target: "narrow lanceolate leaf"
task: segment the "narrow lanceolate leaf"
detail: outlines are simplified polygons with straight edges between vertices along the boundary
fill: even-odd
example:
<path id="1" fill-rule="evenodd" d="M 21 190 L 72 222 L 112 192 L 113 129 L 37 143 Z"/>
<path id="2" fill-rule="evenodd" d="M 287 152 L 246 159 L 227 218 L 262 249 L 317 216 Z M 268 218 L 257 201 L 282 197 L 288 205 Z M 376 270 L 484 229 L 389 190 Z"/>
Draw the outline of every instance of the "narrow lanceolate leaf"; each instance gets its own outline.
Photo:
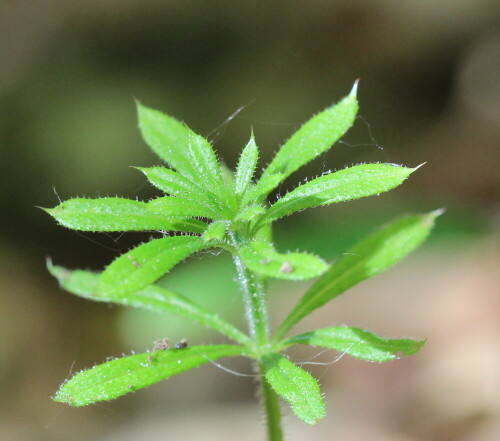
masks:
<path id="1" fill-rule="evenodd" d="M 67 403 L 73 406 L 82 406 L 101 401 L 107 401 L 148 386 L 180 373 L 199 366 L 209 361 L 228 356 L 238 356 L 245 355 L 245 349 L 239 346 L 223 345 L 216 345 L 212 346 L 198 346 L 179 349 L 169 349 L 129 356 L 113 360 L 78 373 L 65 383 L 61 387 L 54 397 L 54 401 Z"/>
<path id="2" fill-rule="evenodd" d="M 282 254 L 277 252 L 270 243 L 262 241 L 254 241 L 242 247 L 241 252 L 241 257 L 245 265 L 252 271 L 264 276 L 292 280 L 303 280 L 316 277 L 322 274 L 328 269 L 328 265 L 321 259 L 313 255 L 302 253 L 292 253 Z"/>
<path id="3" fill-rule="evenodd" d="M 196 183 L 220 198 L 222 203 L 227 201 L 226 189 L 222 175 L 220 164 L 211 145 L 206 139 L 199 135 L 191 135 L 189 138 L 189 157 L 196 172 Z"/>
<path id="4" fill-rule="evenodd" d="M 50 272 L 58 280 L 61 287 L 73 294 L 90 300 L 102 302 L 109 302 L 160 312 L 166 312 L 202 324 L 215 330 L 235 341 L 244 344 L 248 344 L 248 336 L 213 312 L 207 310 L 181 295 L 155 285 L 149 286 L 139 291 L 122 296 L 104 295 L 98 292 L 99 274 L 83 270 L 70 270 L 54 265 L 48 260 L 47 265 Z"/>
<path id="5" fill-rule="evenodd" d="M 404 217 L 396 220 L 363 240 L 353 247 L 339 260 L 308 290 L 282 324 L 276 334 L 276 338 L 280 338 L 302 318 L 358 283 L 381 272 L 401 260 L 420 245 L 428 236 L 434 224 L 436 218 L 442 211 L 436 211 L 428 214 Z"/>
<path id="6" fill-rule="evenodd" d="M 262 178 L 252 187 L 244 194 L 242 201 L 243 206 L 250 204 L 259 204 L 263 202 L 272 190 L 276 188 L 283 179 L 283 174 L 279 173 L 271 175 Z"/>
<path id="7" fill-rule="evenodd" d="M 127 199 L 112 197 L 95 199 L 75 198 L 64 202 L 52 209 L 44 209 L 62 225 L 75 230 L 84 231 L 101 232 L 155 230 L 166 230 L 196 232 L 202 232 L 205 226 L 204 222 L 187 220 L 177 216 L 170 216 L 150 210 L 146 203 Z"/>
<path id="8" fill-rule="evenodd" d="M 210 201 L 202 188 L 189 179 L 174 171 L 174 170 L 163 167 L 155 167 L 147 168 L 137 167 L 137 169 L 144 173 L 150 183 L 162 191 L 172 196 L 189 197 L 190 199 L 200 203 L 209 203 Z"/>
<path id="9" fill-rule="evenodd" d="M 275 391 L 279 395 L 290 404 L 293 411 L 296 416 L 303 421 L 309 424 L 314 424 L 325 416 L 325 406 L 321 394 L 320 388 L 316 380 L 307 372 L 294 364 L 280 354 L 275 353 L 268 355 L 263 358 L 263 362 L 265 370 L 265 378 Z"/>
<path id="10" fill-rule="evenodd" d="M 263 178 L 276 173 L 283 173 L 283 180 L 292 173 L 328 149 L 344 135 L 354 122 L 358 108 L 358 104 L 356 96 L 357 88 L 357 82 L 353 88 L 350 94 L 337 104 L 330 107 L 315 116 L 308 121 L 283 145 L 267 168 L 263 174 Z"/>
<path id="11" fill-rule="evenodd" d="M 388 164 L 362 164 L 322 176 L 296 188 L 272 205 L 261 221 L 268 223 L 290 214 L 307 208 L 355 199 L 378 194 L 389 190 L 401 184 L 417 168 L 409 168 Z"/>
<path id="12" fill-rule="evenodd" d="M 210 223 L 203 236 L 203 240 L 206 242 L 219 241 L 223 239 L 225 235 L 227 227 L 227 222 L 216 221 L 214 222 Z"/>
<path id="13" fill-rule="evenodd" d="M 138 246 L 127 253 L 120 256 L 107 266 L 100 278 L 99 291 L 102 295 L 124 296 L 139 290 L 156 281 L 178 263 L 191 254 L 207 246 L 200 237 L 190 236 L 176 236 L 157 239 Z"/>
<path id="14" fill-rule="evenodd" d="M 198 202 L 185 197 L 179 197 L 167 196 L 154 199 L 147 203 L 147 208 L 152 212 L 161 213 L 168 217 L 195 217 L 216 218 L 220 216 L 210 205 Z"/>
<path id="15" fill-rule="evenodd" d="M 251 183 L 257 164 L 259 153 L 252 133 L 252 137 L 242 152 L 238 164 L 236 171 L 235 185 L 236 193 L 239 195 L 243 194 Z"/>
<path id="16" fill-rule="evenodd" d="M 189 137 L 195 133 L 184 124 L 173 118 L 153 109 L 144 106 L 139 103 L 137 105 L 139 126 L 142 136 L 147 145 L 164 161 L 185 176 L 194 176 L 195 174 L 188 153 Z"/>
<path id="17" fill-rule="evenodd" d="M 417 353 L 425 343 L 424 339 L 419 341 L 411 339 L 388 339 L 358 328 L 346 327 L 332 327 L 317 330 L 292 337 L 284 342 L 284 346 L 288 346 L 294 344 L 304 344 L 323 347 L 336 350 L 354 357 L 373 362 L 383 362 L 395 359 L 401 356 L 408 356 Z"/>

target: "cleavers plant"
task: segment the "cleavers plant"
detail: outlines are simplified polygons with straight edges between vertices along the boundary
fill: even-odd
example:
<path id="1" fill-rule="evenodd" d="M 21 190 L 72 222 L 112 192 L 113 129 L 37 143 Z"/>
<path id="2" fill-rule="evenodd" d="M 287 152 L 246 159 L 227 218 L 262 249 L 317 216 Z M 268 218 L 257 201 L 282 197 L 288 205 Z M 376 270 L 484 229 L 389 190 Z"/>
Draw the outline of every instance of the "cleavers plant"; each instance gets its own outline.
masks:
<path id="1" fill-rule="evenodd" d="M 144 202 L 114 197 L 70 199 L 46 211 L 62 225 L 75 230 L 98 232 L 134 231 L 161 231 L 164 237 L 141 244 L 117 258 L 100 273 L 80 270 L 70 270 L 48 263 L 50 271 L 68 292 L 96 301 L 109 302 L 175 314 L 214 329 L 234 343 L 155 350 L 115 359 L 78 373 L 61 386 L 53 400 L 79 406 L 118 397 L 221 357 L 242 356 L 253 360 L 260 379 L 261 396 L 267 419 L 268 440 L 283 440 L 279 397 L 288 402 L 295 416 L 312 425 L 325 416 L 325 407 L 318 383 L 308 372 L 295 364 L 283 353 L 288 347 L 298 344 L 328 348 L 372 362 L 381 362 L 416 353 L 425 342 L 408 339 L 388 339 L 358 328 L 339 326 L 324 328 L 288 337 L 288 333 L 300 320 L 354 285 L 385 270 L 419 246 L 428 235 L 440 211 L 399 218 L 364 239 L 331 265 L 315 255 L 295 252 L 281 253 L 273 247 L 271 226 L 274 221 L 303 209 L 380 194 L 401 184 L 416 168 L 380 163 L 363 164 L 324 174 L 297 187 L 272 203 L 266 199 L 288 176 L 332 146 L 353 124 L 358 108 L 356 83 L 350 94 L 339 102 L 313 117 L 288 139 L 259 177 L 255 178 L 259 153 L 253 134 L 243 150 L 234 174 L 220 163 L 210 143 L 182 123 L 157 111 L 138 104 L 139 127 L 144 140 L 169 167 L 138 168 L 165 196 Z M 247 334 L 217 315 L 182 296 L 154 284 L 180 261 L 195 253 L 215 247 L 232 254 L 244 300 L 245 313 L 249 330 Z M 274 333 L 269 332 L 267 310 L 267 282 L 269 278 L 296 280 L 318 278 L 298 302 Z"/>

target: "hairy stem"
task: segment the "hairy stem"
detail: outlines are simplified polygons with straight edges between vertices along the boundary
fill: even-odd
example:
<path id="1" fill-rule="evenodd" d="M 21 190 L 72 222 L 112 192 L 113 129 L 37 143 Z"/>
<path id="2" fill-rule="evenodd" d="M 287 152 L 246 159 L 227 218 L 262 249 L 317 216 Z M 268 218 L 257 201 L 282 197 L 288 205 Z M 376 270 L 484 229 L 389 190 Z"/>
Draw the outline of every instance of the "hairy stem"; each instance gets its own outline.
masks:
<path id="1" fill-rule="evenodd" d="M 249 327 L 249 332 L 255 343 L 257 352 L 260 352 L 261 349 L 265 349 L 269 346 L 268 331 L 268 323 L 267 308 L 264 287 L 262 280 L 252 272 L 246 268 L 241 259 L 238 252 L 232 256 L 237 270 L 238 282 L 243 294 L 246 317 Z M 239 245 L 236 237 L 233 234 L 232 238 L 235 248 L 239 251 Z"/>
<path id="2" fill-rule="evenodd" d="M 265 286 L 261 278 L 245 267 L 239 255 L 240 243 L 237 237 L 233 233 L 230 235 L 233 246 L 238 251 L 232 255 L 237 271 L 239 284 L 243 294 L 246 317 L 248 322 L 249 331 L 254 343 L 255 352 L 260 355 L 268 351 L 270 346 L 268 327 L 268 321 Z M 260 375 L 260 385 L 262 402 L 266 416 L 268 439 L 270 441 L 282 441 L 281 415 L 279 399 L 274 391 L 267 382 L 264 375 L 265 371 L 263 366 L 260 362 L 258 365 L 258 371 Z"/>

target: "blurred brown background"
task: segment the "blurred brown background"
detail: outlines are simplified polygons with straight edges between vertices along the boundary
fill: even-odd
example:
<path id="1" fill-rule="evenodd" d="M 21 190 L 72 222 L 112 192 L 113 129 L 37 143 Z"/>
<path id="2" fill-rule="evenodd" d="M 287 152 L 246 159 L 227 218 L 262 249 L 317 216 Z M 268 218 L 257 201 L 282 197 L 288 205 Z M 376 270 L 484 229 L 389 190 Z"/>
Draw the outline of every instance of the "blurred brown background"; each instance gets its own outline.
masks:
<path id="1" fill-rule="evenodd" d="M 426 165 L 399 189 L 382 196 L 302 213 L 276 225 L 277 248 L 312 250 L 331 260 L 376 226 L 402 213 L 448 208 L 428 243 L 400 265 L 352 290 L 302 323 L 298 329 L 341 324 L 363 327 L 384 335 L 426 337 L 429 341 L 419 356 L 380 365 L 344 358 L 331 365 L 306 365 L 320 380 L 327 399 L 328 417 L 313 428 L 288 416 L 285 421 L 288 440 L 419 441 L 491 441 L 500 439 L 500 304 L 498 270 L 498 183 L 500 128 L 500 6 L 498 0 L 344 1 L 191 1 L 3 0 L 0 4 L 0 149 L 2 226 L 0 236 L 0 440 L 256 440 L 264 438 L 261 414 L 254 396 L 252 379 L 234 376 L 209 365 L 112 402 L 76 409 L 51 402 L 50 397 L 69 374 L 123 353 L 146 351 L 156 338 L 188 339 L 192 345 L 220 341 L 216 335 L 178 319 L 87 302 L 60 291 L 45 269 L 45 256 L 66 267 L 101 268 L 119 252 L 148 237 L 138 234 L 115 236 L 80 234 L 61 228 L 35 206 L 55 206 L 59 197 L 119 195 L 146 199 L 156 194 L 129 165 L 148 166 L 160 163 L 142 142 L 136 128 L 134 98 L 186 121 L 195 131 L 208 136 L 232 168 L 253 127 L 264 166 L 281 143 L 309 116 L 347 94 L 356 78 L 360 78 L 360 117 L 343 141 L 286 182 L 289 187 L 305 176 L 355 163 L 373 161 Z M 227 255 L 191 259 L 165 279 L 164 283 L 241 324 L 241 304 Z M 286 314 L 305 286 L 290 283 L 274 285 L 270 301 L 275 321 Z M 294 360 L 332 361 L 337 354 L 292 350 Z M 249 365 L 236 359 L 222 362 L 238 372 L 252 372 Z M 244 109 L 229 122 L 227 118 L 243 105 Z"/>

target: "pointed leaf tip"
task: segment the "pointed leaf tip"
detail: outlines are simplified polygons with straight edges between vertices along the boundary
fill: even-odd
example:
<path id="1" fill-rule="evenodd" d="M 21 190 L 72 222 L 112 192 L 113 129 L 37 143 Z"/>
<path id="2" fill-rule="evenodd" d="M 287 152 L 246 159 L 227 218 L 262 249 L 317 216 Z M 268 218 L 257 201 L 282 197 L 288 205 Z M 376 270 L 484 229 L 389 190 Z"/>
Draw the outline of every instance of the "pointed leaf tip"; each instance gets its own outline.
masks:
<path id="1" fill-rule="evenodd" d="M 369 163 L 355 166 L 321 176 L 295 188 L 271 206 L 261 220 L 261 223 L 268 223 L 295 212 L 308 208 L 356 199 L 385 192 L 400 185 L 415 169 L 393 164 Z"/>
<path id="2" fill-rule="evenodd" d="M 350 93 L 336 104 L 330 106 L 307 121 L 292 135 L 280 149 L 263 173 L 261 179 L 278 173 L 282 173 L 284 179 L 316 157 L 326 151 L 341 138 L 354 123 L 358 109 L 358 104 L 355 96 L 357 89 L 357 81 Z"/>
<path id="3" fill-rule="evenodd" d="M 428 162 L 426 161 L 413 168 L 413 171 L 415 171 L 422 167 L 423 166 Z"/>
<path id="4" fill-rule="evenodd" d="M 357 96 L 358 87 L 360 79 L 357 79 L 354 83 L 352 88 L 349 94 L 349 97 L 353 97 L 356 98 Z"/>
<path id="5" fill-rule="evenodd" d="M 433 216 L 433 218 L 436 218 L 440 216 L 446 212 L 446 208 L 445 207 L 441 207 L 441 208 L 435 210 L 429 213 L 429 216 Z"/>

